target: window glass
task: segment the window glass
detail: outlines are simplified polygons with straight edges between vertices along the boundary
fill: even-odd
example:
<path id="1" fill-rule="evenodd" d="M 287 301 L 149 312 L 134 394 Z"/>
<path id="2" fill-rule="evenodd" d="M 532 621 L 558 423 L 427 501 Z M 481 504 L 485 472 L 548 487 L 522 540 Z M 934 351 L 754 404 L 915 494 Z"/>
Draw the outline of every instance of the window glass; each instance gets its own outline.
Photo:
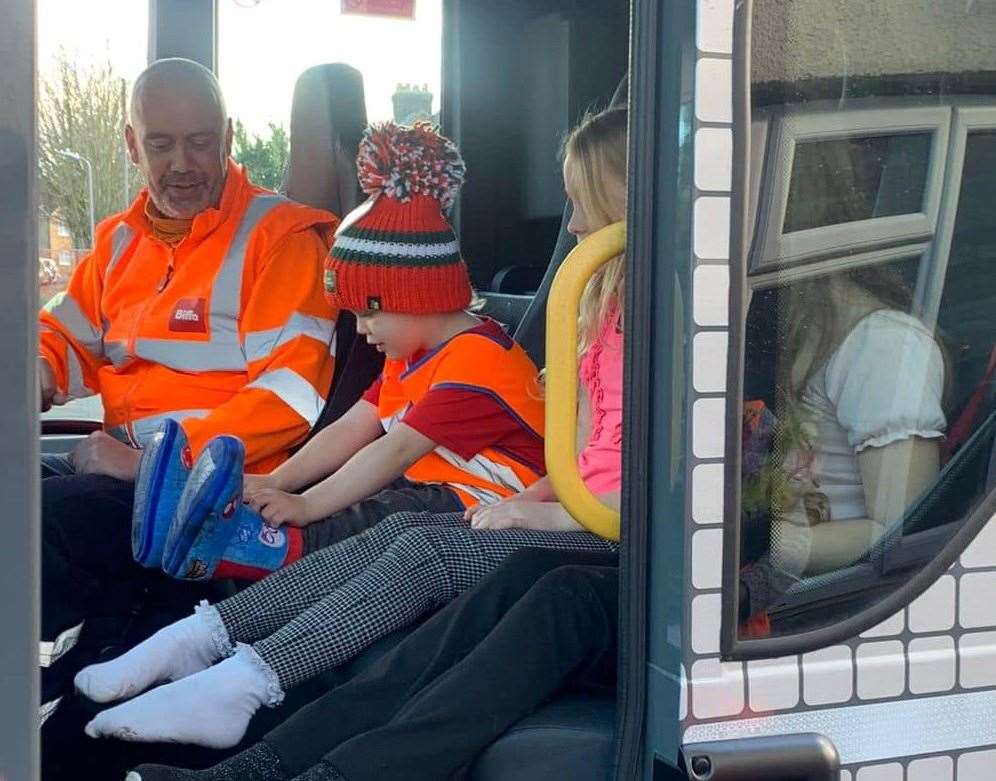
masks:
<path id="1" fill-rule="evenodd" d="M 253 178 L 270 188 L 278 185 L 287 156 L 287 138 L 294 84 L 307 68 L 326 63 L 343 63 L 358 69 L 363 76 L 368 121 L 438 119 L 441 78 L 442 0 L 417 0 L 413 19 L 342 13 L 343 2 L 325 0 L 218 0 L 218 61 L 219 79 L 237 132 L 235 158 L 247 165 Z"/>
<path id="2" fill-rule="evenodd" d="M 747 276 L 740 485 L 737 636 L 741 639 L 776 638 L 833 626 L 880 602 L 929 565 L 996 485 L 996 317 L 996 223 L 990 218 L 996 205 L 996 86 L 986 68 L 978 10 L 951 3 L 937 9 L 919 4 L 871 39 L 864 32 L 882 21 L 865 3 L 764 2 L 754 4 L 751 105 L 767 116 L 832 116 L 834 138 L 800 142 L 795 148 L 784 225 L 754 225 L 764 246 L 764 231 L 821 231 L 846 222 L 911 213 L 922 210 L 933 136 L 929 133 L 889 134 L 890 112 L 927 105 L 950 108 L 938 229 L 930 236 L 898 237 L 862 252 L 830 251 L 789 268 Z M 883 132 L 847 129 L 848 117 L 872 108 L 883 115 Z M 966 135 L 955 118 L 970 107 L 973 118 Z M 957 57 L 945 41 L 960 41 L 969 55 Z M 941 29 L 945 34 L 924 39 L 917 30 Z M 834 42 L 826 48 L 801 44 L 818 39 Z M 778 185 L 760 174 L 761 191 Z"/>
<path id="3" fill-rule="evenodd" d="M 994 307 L 996 298 L 996 232 L 993 228 L 993 210 L 996 198 L 996 130 L 969 132 L 965 147 L 965 159 L 959 196 L 958 218 L 955 223 L 952 244 L 938 318 L 941 331 L 951 335 L 950 357 L 954 382 L 952 394 L 955 404 L 966 404 L 979 379 L 985 375 L 992 350 Z"/>
<path id="4" fill-rule="evenodd" d="M 142 184 L 139 175 L 128 163 L 123 137 L 127 95 L 131 82 L 147 64 L 148 6 L 131 0 L 89 0 L 85 4 L 68 0 L 37 0 L 37 24 L 39 200 L 39 273 L 40 305 L 65 289 L 73 270 L 90 249 L 92 241 L 91 226 L 125 208 Z M 90 398 L 54 409 L 46 417 L 100 419 L 100 399 Z"/>
<path id="5" fill-rule="evenodd" d="M 927 179 L 931 134 L 917 134 L 866 136 L 830 140 L 806 141 L 797 144 L 792 169 L 784 228 L 785 233 L 872 218 L 920 212 Z"/>

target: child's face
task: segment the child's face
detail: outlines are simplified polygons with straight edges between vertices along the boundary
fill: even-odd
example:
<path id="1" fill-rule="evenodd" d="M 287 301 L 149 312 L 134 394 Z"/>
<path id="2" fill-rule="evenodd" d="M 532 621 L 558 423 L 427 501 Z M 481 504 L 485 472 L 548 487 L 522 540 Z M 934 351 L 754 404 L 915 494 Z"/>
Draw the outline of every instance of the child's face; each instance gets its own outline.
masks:
<path id="1" fill-rule="evenodd" d="M 400 360 L 406 359 L 424 347 L 428 337 L 427 332 L 428 324 L 425 317 L 415 315 L 392 313 L 372 310 L 356 311 L 357 325 L 357 333 L 364 336 L 368 344 L 373 345 L 389 359 Z"/>
<path id="2" fill-rule="evenodd" d="M 586 212 L 583 199 L 579 197 L 577 183 L 580 178 L 580 172 L 569 154 L 564 160 L 563 175 L 566 194 L 571 204 L 571 217 L 567 227 L 568 232 L 575 236 L 579 244 L 584 238 L 608 224 L 604 218 Z M 623 211 L 626 198 L 625 184 L 614 176 L 607 176 L 602 184 L 612 212 Z"/>

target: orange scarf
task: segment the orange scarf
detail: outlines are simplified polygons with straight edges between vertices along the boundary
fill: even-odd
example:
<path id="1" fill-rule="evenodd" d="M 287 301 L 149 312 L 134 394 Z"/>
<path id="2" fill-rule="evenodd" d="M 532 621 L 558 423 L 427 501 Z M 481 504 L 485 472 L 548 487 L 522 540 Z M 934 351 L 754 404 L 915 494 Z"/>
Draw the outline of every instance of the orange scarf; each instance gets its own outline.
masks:
<path id="1" fill-rule="evenodd" d="M 150 198 L 146 200 L 145 215 L 149 221 L 154 237 L 172 247 L 176 246 L 189 234 L 193 219 L 175 219 L 163 215 Z"/>

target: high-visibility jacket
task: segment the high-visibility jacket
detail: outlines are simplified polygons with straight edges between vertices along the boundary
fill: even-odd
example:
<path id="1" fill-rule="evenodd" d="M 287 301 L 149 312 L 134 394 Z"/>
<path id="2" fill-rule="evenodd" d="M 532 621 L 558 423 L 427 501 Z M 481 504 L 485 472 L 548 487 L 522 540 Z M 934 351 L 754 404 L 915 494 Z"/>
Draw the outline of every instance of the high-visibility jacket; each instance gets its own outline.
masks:
<path id="1" fill-rule="evenodd" d="M 180 419 L 195 456 L 210 437 L 224 433 L 236 435 L 245 442 L 247 469 L 267 472 L 287 458 L 289 450 L 304 437 L 321 413 L 333 370 L 335 313 L 325 300 L 320 271 L 338 220 L 333 214 L 297 204 L 251 183 L 243 169 L 230 160 L 220 205 L 195 215 L 189 234 L 174 249 L 153 236 L 145 211 L 148 194 L 144 189 L 129 209 L 98 224 L 93 251 L 75 269 L 66 291 L 53 298 L 40 312 L 40 355 L 52 366 L 59 389 L 73 397 L 101 394 L 105 429 L 124 441 L 141 447 L 165 416 Z"/>
<path id="2" fill-rule="evenodd" d="M 432 389 L 450 388 L 481 393 L 494 399 L 526 430 L 542 439 L 545 423 L 544 402 L 537 385 L 538 370 L 526 352 L 508 336 L 498 339 L 472 330 L 463 332 L 413 362 L 398 360 L 385 360 L 378 397 L 378 413 L 385 431 L 402 421 L 406 412 Z M 407 469 L 404 475 L 411 481 L 446 485 L 457 494 L 466 507 L 480 503 L 489 504 L 524 490 L 543 475 L 498 447 L 487 447 L 468 460 L 447 448 L 438 446 Z"/>

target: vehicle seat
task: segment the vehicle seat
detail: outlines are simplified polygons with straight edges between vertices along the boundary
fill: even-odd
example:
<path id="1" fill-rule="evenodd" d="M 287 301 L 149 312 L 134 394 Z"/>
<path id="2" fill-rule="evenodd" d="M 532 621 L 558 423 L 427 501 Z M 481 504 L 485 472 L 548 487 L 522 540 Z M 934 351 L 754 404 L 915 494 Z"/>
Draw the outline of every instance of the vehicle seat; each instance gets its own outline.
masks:
<path id="1" fill-rule="evenodd" d="M 362 74 L 344 63 L 316 65 L 303 72 L 295 85 L 291 113 L 289 160 L 282 190 L 289 197 L 298 202 L 331 211 L 341 217 L 353 209 L 362 199 L 356 176 L 355 161 L 359 142 L 367 123 Z M 355 403 L 380 372 L 384 358 L 362 339 L 356 339 L 355 317 L 349 312 L 342 312 L 337 320 L 335 338 L 335 368 L 325 406 L 309 438 L 342 415 Z"/>
<path id="2" fill-rule="evenodd" d="M 499 293 L 483 293 L 486 304 L 485 311 L 500 321 L 514 327 L 514 337 L 538 366 L 545 366 L 545 338 L 547 301 L 554 277 L 566 257 L 576 244 L 575 238 L 568 232 L 567 227 L 571 217 L 571 208 L 569 202 L 564 207 L 559 233 L 546 271 L 534 295 L 528 296 Z M 628 98 L 628 76 L 624 76 L 617 87 L 609 103 L 610 107 L 626 106 Z M 499 273 L 509 274 L 511 269 L 506 269 Z"/>
<path id="3" fill-rule="evenodd" d="M 572 692 L 558 698 L 516 724 L 483 752 L 472 767 L 471 778 L 475 781 L 546 781 L 553 779 L 569 779 L 577 781 L 612 778 L 614 762 L 615 702 L 612 698 Z"/>

